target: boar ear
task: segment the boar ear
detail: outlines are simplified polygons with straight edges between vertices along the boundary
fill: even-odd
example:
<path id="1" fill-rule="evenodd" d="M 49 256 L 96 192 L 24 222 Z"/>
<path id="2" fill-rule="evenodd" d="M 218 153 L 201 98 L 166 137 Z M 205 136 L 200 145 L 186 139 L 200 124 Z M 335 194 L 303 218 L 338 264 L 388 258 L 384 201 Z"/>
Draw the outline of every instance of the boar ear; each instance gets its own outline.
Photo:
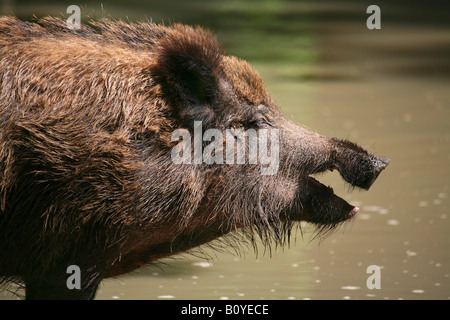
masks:
<path id="1" fill-rule="evenodd" d="M 195 105 L 200 105 L 211 104 L 215 98 L 217 86 L 217 80 L 216 75 L 221 56 L 221 50 L 215 37 L 207 31 L 199 28 L 195 29 L 181 25 L 176 25 L 169 29 L 165 37 L 164 36 L 158 44 L 156 56 L 157 67 L 159 75 L 163 80 L 164 91 L 168 94 L 177 98 L 182 104 Z"/>

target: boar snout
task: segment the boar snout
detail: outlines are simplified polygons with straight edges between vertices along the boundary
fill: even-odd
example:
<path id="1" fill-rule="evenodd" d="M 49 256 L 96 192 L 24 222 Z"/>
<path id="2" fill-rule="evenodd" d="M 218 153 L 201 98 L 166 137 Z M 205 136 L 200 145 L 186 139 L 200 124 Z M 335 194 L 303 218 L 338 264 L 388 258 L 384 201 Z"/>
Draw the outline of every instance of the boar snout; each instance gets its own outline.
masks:
<path id="1" fill-rule="evenodd" d="M 340 173 L 343 179 L 353 186 L 368 190 L 381 172 L 386 168 L 390 161 L 390 159 L 386 157 L 378 157 L 370 154 L 364 149 L 349 141 L 336 138 L 331 138 L 332 148 L 332 169 L 337 169 Z"/>
<path id="2" fill-rule="evenodd" d="M 286 121 L 284 126 L 282 142 L 291 150 L 292 157 L 281 157 L 288 165 L 280 165 L 280 171 L 286 174 L 292 173 L 292 164 L 294 162 L 298 171 L 297 178 L 297 191 L 287 216 L 293 220 L 307 221 L 316 225 L 320 232 L 331 230 L 340 223 L 353 218 L 360 209 L 356 206 L 352 205 L 334 193 L 332 188 L 321 183 L 312 176 L 336 169 L 344 180 L 352 186 L 368 190 L 380 174 L 389 163 L 390 159 L 372 155 L 367 150 L 348 140 L 318 134 L 305 128 Z"/>

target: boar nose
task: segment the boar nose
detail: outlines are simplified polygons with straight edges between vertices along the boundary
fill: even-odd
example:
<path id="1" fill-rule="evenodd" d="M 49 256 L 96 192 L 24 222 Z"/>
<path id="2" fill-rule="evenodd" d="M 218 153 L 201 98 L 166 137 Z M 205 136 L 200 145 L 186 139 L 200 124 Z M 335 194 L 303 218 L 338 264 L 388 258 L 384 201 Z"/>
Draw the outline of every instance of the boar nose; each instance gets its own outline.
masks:
<path id="1" fill-rule="evenodd" d="M 367 185 L 363 187 L 363 188 L 368 190 L 375 181 L 380 173 L 383 171 L 390 162 L 390 158 L 388 157 L 381 157 L 371 156 L 373 157 L 372 161 L 373 169 L 373 173 L 372 178 L 368 183 Z"/>
<path id="2" fill-rule="evenodd" d="M 390 162 L 391 161 L 389 157 L 374 157 L 373 163 L 374 167 L 375 173 L 379 174 L 380 172 L 386 168 L 386 167 Z"/>

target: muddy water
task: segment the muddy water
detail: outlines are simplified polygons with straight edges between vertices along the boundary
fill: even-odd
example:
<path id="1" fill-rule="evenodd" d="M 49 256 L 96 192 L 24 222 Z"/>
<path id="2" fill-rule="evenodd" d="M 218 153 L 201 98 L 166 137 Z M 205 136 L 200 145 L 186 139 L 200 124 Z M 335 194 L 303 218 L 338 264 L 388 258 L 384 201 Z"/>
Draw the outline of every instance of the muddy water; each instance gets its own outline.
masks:
<path id="1" fill-rule="evenodd" d="M 450 217 L 449 212 L 450 184 L 450 115 L 449 56 L 450 36 L 449 31 L 436 28 L 420 28 L 385 25 L 382 30 L 368 31 L 364 25 L 345 25 L 333 26 L 321 24 L 318 36 L 319 60 L 311 67 L 287 65 L 256 64 L 283 112 L 295 121 L 324 134 L 348 138 L 358 142 L 376 154 L 388 156 L 393 160 L 369 192 L 349 191 L 337 174 L 327 174 L 318 178 L 323 182 L 332 185 L 336 193 L 361 208 L 356 218 L 325 239 L 312 239 L 312 231 L 307 225 L 297 230 L 290 248 L 272 251 L 271 255 L 260 248 L 257 256 L 250 248 L 242 249 L 237 256 L 231 251 L 218 253 L 206 248 L 202 251 L 206 258 L 185 255 L 165 260 L 159 264 L 117 279 L 103 281 L 97 299 L 450 299 Z M 375 272 L 368 273 L 369 266 L 379 266 L 378 278 L 374 280 Z M 378 284 L 380 289 L 368 287 L 367 283 Z"/>

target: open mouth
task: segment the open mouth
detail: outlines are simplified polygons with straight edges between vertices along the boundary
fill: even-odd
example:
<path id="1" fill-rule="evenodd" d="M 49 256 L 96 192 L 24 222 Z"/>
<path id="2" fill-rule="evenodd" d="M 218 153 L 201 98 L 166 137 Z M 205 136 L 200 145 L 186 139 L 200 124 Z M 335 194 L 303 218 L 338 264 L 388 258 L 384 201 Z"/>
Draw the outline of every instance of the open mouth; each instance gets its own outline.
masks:
<path id="1" fill-rule="evenodd" d="M 316 179 L 308 175 L 308 184 L 316 190 L 317 194 L 321 194 L 321 198 L 327 198 L 329 201 L 322 200 L 324 204 L 328 202 L 331 204 L 330 209 L 336 209 L 340 208 L 342 210 L 340 213 L 343 220 L 349 219 L 355 216 L 360 210 L 357 206 L 353 206 L 343 199 L 339 197 L 335 194 L 333 189 L 331 186 L 327 186 L 323 184 Z"/>
<path id="2" fill-rule="evenodd" d="M 323 184 L 310 175 L 301 180 L 302 190 L 300 197 L 303 209 L 303 214 L 301 219 L 322 226 L 332 226 L 352 218 L 359 212 L 359 208 L 350 204 L 346 201 L 335 194 L 333 188 Z M 368 190 L 390 161 L 388 158 L 379 158 L 364 152 L 352 157 L 344 157 L 341 159 L 335 159 L 325 167 L 318 168 L 311 174 L 324 173 L 322 172 L 337 170 L 343 179 L 353 187 Z"/>

